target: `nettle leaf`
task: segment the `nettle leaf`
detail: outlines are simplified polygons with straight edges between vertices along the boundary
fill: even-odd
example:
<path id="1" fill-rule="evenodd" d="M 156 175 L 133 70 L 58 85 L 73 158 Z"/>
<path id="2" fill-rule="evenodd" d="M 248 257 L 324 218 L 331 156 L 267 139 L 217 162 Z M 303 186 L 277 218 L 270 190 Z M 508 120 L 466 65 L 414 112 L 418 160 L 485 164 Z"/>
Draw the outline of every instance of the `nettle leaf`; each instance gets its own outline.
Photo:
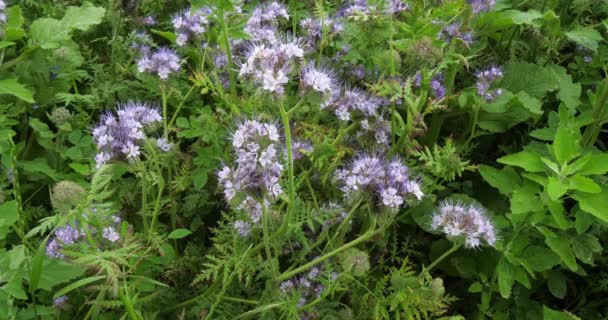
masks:
<path id="1" fill-rule="evenodd" d="M 571 243 L 569 237 L 558 235 L 553 238 L 546 238 L 545 243 L 560 257 L 562 261 L 570 270 L 575 272 L 578 268 L 575 256 L 571 248 Z"/>
<path id="2" fill-rule="evenodd" d="M 568 229 L 571 225 L 571 221 L 567 219 L 565 210 L 561 201 L 553 201 L 549 199 L 544 198 L 545 204 L 548 208 L 554 220 L 558 227 L 564 230 Z"/>
<path id="3" fill-rule="evenodd" d="M 608 173 L 608 153 L 595 153 L 590 155 L 590 159 L 583 165 L 581 169 L 576 172 L 582 175 L 602 175 Z"/>
<path id="4" fill-rule="evenodd" d="M 61 23 L 65 28 L 74 29 L 85 31 L 91 27 L 100 23 L 105 15 L 105 9 L 101 7 L 97 7 L 89 2 L 84 2 L 82 6 L 78 7 L 73 6 L 69 6 L 66 11 L 64 16 L 61 21 Z"/>
<path id="5" fill-rule="evenodd" d="M 523 91 L 533 97 L 540 98 L 544 96 L 547 92 L 552 91 L 558 88 L 558 83 L 553 73 L 550 69 L 535 64 L 524 62 L 513 62 L 505 66 L 504 77 L 501 82 L 501 87 L 515 94 L 521 91 Z"/>
<path id="6" fill-rule="evenodd" d="M 523 256 L 522 257 L 529 266 L 533 270 L 537 272 L 541 272 L 552 268 L 560 263 L 560 257 L 552 251 L 545 247 L 536 245 L 528 246 L 523 252 Z"/>
<path id="7" fill-rule="evenodd" d="M 521 167 L 522 168 L 529 172 L 545 172 L 545 166 L 541 159 L 541 156 L 534 152 L 526 150 L 521 151 L 521 152 L 504 156 L 498 159 L 497 158 L 497 162 L 508 165 Z"/>
<path id="8" fill-rule="evenodd" d="M 514 214 L 521 214 L 531 212 L 541 211 L 545 209 L 542 201 L 537 195 L 537 188 L 527 183 L 526 185 L 516 188 L 513 193 L 511 197 L 511 212 Z"/>
<path id="9" fill-rule="evenodd" d="M 10 41 L 14 41 L 19 40 L 26 36 L 26 33 L 23 29 L 24 19 L 21 8 L 18 6 L 12 6 L 6 10 L 6 23 L 4 26 L 4 39 Z"/>
<path id="10" fill-rule="evenodd" d="M 19 218 L 19 213 L 16 200 L 12 200 L 4 203 L 5 204 L 0 205 L 0 240 L 6 238 L 6 236 L 9 232 L 10 228 Z"/>
<path id="11" fill-rule="evenodd" d="M 503 256 L 499 261 L 496 271 L 498 275 L 498 281 L 499 291 L 502 297 L 506 299 L 511 296 L 511 292 L 515 279 L 515 267 Z"/>
<path id="12" fill-rule="evenodd" d="M 0 81 L 0 94 L 9 94 L 14 96 L 20 99 L 30 103 L 34 103 L 33 92 L 29 89 L 28 89 L 23 85 L 18 82 L 17 79 L 5 79 Z"/>
<path id="13" fill-rule="evenodd" d="M 595 51 L 599 48 L 598 42 L 604 39 L 600 32 L 592 28 L 577 26 L 571 31 L 565 33 L 568 39 L 588 49 Z"/>
<path id="14" fill-rule="evenodd" d="M 498 189 L 501 194 L 507 195 L 513 192 L 516 187 L 521 184 L 521 180 L 519 176 L 515 170 L 511 167 L 505 167 L 502 169 L 498 169 L 485 165 L 479 166 L 479 171 L 483 179 L 494 188 Z"/>
<path id="15" fill-rule="evenodd" d="M 54 286 L 68 281 L 81 276 L 85 271 L 82 267 L 59 260 L 55 259 L 49 259 L 45 258 L 39 281 L 37 287 L 50 292 Z"/>
<path id="16" fill-rule="evenodd" d="M 546 190 L 548 194 L 552 200 L 557 200 L 567 192 L 568 190 L 569 185 L 568 185 L 567 181 L 562 181 L 559 177 L 551 176 L 548 179 L 548 183 L 546 187 Z"/>
<path id="17" fill-rule="evenodd" d="M 577 200 L 581 209 L 593 215 L 603 221 L 608 223 L 608 189 L 604 189 L 599 193 L 591 194 L 577 191 L 571 196 L 576 200 Z"/>
<path id="18" fill-rule="evenodd" d="M 571 76 L 567 72 L 566 68 L 556 65 L 550 65 L 549 68 L 553 73 L 558 85 L 558 89 L 557 98 L 560 99 L 572 114 L 576 112 L 576 108 L 580 103 L 580 97 L 582 88 L 580 83 L 574 83 Z"/>
<path id="19" fill-rule="evenodd" d="M 580 175 L 575 175 L 569 179 L 570 184 L 569 187 L 571 189 L 581 191 L 587 193 L 597 193 L 601 192 L 601 187 L 591 179 Z"/>
<path id="20" fill-rule="evenodd" d="M 565 125 L 560 124 L 556 132 L 553 144 L 553 148 L 554 154 L 560 165 L 563 165 L 578 156 L 581 151 L 580 139 L 581 137 L 580 131 L 576 128 L 571 128 Z"/>

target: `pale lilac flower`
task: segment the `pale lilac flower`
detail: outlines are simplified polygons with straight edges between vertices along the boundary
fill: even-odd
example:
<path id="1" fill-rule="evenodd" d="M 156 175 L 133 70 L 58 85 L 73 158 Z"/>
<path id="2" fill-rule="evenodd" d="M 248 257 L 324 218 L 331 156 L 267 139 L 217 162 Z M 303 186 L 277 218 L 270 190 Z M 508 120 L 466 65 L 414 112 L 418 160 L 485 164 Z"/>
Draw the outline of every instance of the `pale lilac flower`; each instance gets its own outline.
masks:
<path id="1" fill-rule="evenodd" d="M 491 10 L 497 2 L 494 0 L 471 0 L 469 1 L 472 7 L 474 15 L 483 12 L 487 12 Z"/>
<path id="2" fill-rule="evenodd" d="M 278 31 L 278 26 L 281 21 L 289 19 L 289 16 L 284 6 L 276 2 L 271 2 L 271 3 L 259 5 L 254 11 L 245 26 L 245 31 L 251 36 L 253 41 L 264 42 L 270 44 L 276 44 L 279 42 Z"/>
<path id="3" fill-rule="evenodd" d="M 174 16 L 172 22 L 174 28 L 177 36 L 176 40 L 177 46 L 184 46 L 189 39 L 202 35 L 206 30 L 209 23 L 208 17 L 211 13 L 211 9 L 207 7 L 204 7 L 195 11 L 191 9 L 186 10 Z"/>
<path id="4" fill-rule="evenodd" d="M 390 0 L 388 1 L 388 5 L 386 9 L 386 13 L 390 15 L 396 15 L 409 9 L 409 5 L 402 0 Z"/>
<path id="5" fill-rule="evenodd" d="M 478 95 L 484 98 L 488 102 L 493 102 L 496 98 L 502 94 L 502 89 L 497 89 L 491 90 L 490 88 L 494 82 L 502 78 L 504 73 L 500 67 L 493 66 L 485 70 L 479 71 L 476 76 L 477 78 L 476 86 Z"/>
<path id="6" fill-rule="evenodd" d="M 152 53 L 144 56 L 137 63 L 139 72 L 148 72 L 156 75 L 163 80 L 167 80 L 170 74 L 178 72 L 181 67 L 180 63 L 180 59 L 174 51 L 168 48 L 161 48 Z"/>
<path id="7" fill-rule="evenodd" d="M 69 300 L 67 296 L 64 295 L 54 299 L 53 304 L 55 308 L 59 309 L 63 309 L 67 306 L 68 300 Z"/>
<path id="8" fill-rule="evenodd" d="M 446 90 L 443 84 L 444 78 L 443 80 L 443 76 L 441 72 L 437 72 L 432 77 L 430 82 L 430 86 L 431 92 L 434 97 L 438 99 L 442 99 L 445 95 Z M 422 86 L 421 85 L 422 77 L 420 72 L 419 71 L 416 75 L 414 84 L 418 87 Z"/>
<path id="9" fill-rule="evenodd" d="M 311 62 L 309 66 L 303 69 L 300 76 L 301 87 L 303 92 L 311 91 L 315 92 L 321 95 L 322 97 L 327 98 L 331 97 L 333 93 L 336 89 L 336 83 L 334 75 L 331 71 L 323 69 L 318 69 L 312 66 Z"/>
<path id="10" fill-rule="evenodd" d="M 473 44 L 473 33 L 469 31 L 462 30 L 462 26 L 460 22 L 454 22 L 446 26 L 439 32 L 438 38 L 447 41 L 445 42 L 450 42 L 455 39 L 460 39 L 465 45 L 470 46 Z"/>
<path id="11" fill-rule="evenodd" d="M 410 195 L 420 200 L 423 195 L 418 181 L 414 178 L 410 177 L 408 168 L 404 165 L 402 160 L 398 159 L 387 161 L 378 156 L 372 156 L 363 154 L 351 162 L 348 167 L 337 172 L 336 177 L 340 184 L 346 198 L 351 199 L 358 195 L 369 196 L 378 205 L 393 210 L 400 208 L 404 203 L 405 198 Z"/>
<path id="12" fill-rule="evenodd" d="M 114 242 L 116 242 L 120 240 L 120 235 L 116 230 L 114 227 L 107 227 L 103 229 L 103 238 L 113 243 Z"/>
<path id="13" fill-rule="evenodd" d="M 344 28 L 343 24 L 341 23 L 339 19 L 331 17 L 326 17 L 323 19 L 315 19 L 308 17 L 300 21 L 300 25 L 304 30 L 307 36 L 306 38 L 309 45 L 313 45 L 318 42 L 321 38 L 324 32 L 326 37 L 332 37 L 339 34 L 343 32 Z"/>
<path id="14" fill-rule="evenodd" d="M 236 220 L 233 225 L 239 235 L 243 237 L 247 237 L 250 234 L 251 230 L 251 226 L 248 222 L 241 220 Z"/>
<path id="15" fill-rule="evenodd" d="M 496 241 L 496 231 L 491 221 L 482 207 L 474 205 L 466 205 L 458 202 L 448 201 L 443 201 L 439 206 L 439 210 L 434 214 L 431 224 L 432 229 L 442 232 L 449 238 L 460 238 L 464 240 L 466 248 L 477 248 L 483 244 L 491 246 L 494 246 Z"/>
<path id="16" fill-rule="evenodd" d="M 169 142 L 168 139 L 163 137 L 164 138 L 158 138 L 157 141 L 157 147 L 163 151 L 166 152 L 170 151 L 174 146 L 174 144 Z"/>
<path id="17" fill-rule="evenodd" d="M 143 24 L 147 25 L 148 26 L 152 26 L 156 24 L 157 22 L 154 16 L 149 15 L 143 18 Z"/>
<path id="18" fill-rule="evenodd" d="M 308 153 L 312 152 L 313 148 L 310 142 L 306 141 L 293 140 L 292 143 L 292 156 L 294 161 L 301 159 L 302 157 Z"/>

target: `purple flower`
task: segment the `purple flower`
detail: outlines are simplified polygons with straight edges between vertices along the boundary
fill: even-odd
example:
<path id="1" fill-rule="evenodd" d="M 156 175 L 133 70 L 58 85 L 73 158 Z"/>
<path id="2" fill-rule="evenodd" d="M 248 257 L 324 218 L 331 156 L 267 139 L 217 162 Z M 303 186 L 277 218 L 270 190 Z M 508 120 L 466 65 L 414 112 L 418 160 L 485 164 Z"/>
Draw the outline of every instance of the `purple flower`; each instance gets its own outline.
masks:
<path id="1" fill-rule="evenodd" d="M 294 161 L 301 159 L 303 156 L 310 152 L 312 152 L 313 148 L 310 142 L 306 141 L 301 141 L 296 140 L 292 141 L 292 156 Z"/>
<path id="2" fill-rule="evenodd" d="M 493 66 L 485 70 L 479 71 L 476 76 L 477 78 L 476 86 L 478 95 L 484 98 L 488 102 L 492 102 L 499 96 L 503 93 L 502 89 L 497 89 L 491 90 L 490 88 L 494 82 L 502 78 L 504 73 L 500 67 Z"/>
<path id="3" fill-rule="evenodd" d="M 400 208 L 403 204 L 405 199 L 408 195 L 412 195 L 420 201 L 424 195 L 417 180 L 410 177 L 408 168 L 404 165 L 402 160 L 396 159 L 390 161 L 386 161 L 378 156 L 371 156 L 363 154 L 354 160 L 348 167 L 337 172 L 336 176 L 346 197 L 350 199 L 359 194 L 369 195 L 380 206 L 393 210 Z"/>
<path id="4" fill-rule="evenodd" d="M 316 69 L 310 62 L 309 66 L 305 67 L 301 72 L 300 79 L 302 91 L 312 91 L 317 93 L 324 97 L 330 98 L 336 88 L 334 74 L 330 71 L 326 69 Z"/>
<path id="5" fill-rule="evenodd" d="M 119 241 L 120 239 L 120 235 L 116 230 L 114 227 L 107 227 L 103 229 L 103 235 L 102 233 L 103 238 L 113 243 Z"/>
<path id="6" fill-rule="evenodd" d="M 460 22 L 454 22 L 445 26 L 440 32 L 438 36 L 439 39 L 443 39 L 447 42 L 451 42 L 452 40 L 457 39 L 461 40 L 464 44 L 468 46 L 472 45 L 473 41 L 473 33 L 469 31 L 463 31 L 462 26 Z"/>
<path id="7" fill-rule="evenodd" d="M 163 151 L 166 152 L 170 151 L 174 146 L 174 144 L 169 142 L 168 139 L 163 137 L 164 138 L 161 138 L 157 139 L 157 147 Z"/>
<path id="8" fill-rule="evenodd" d="M 324 30 L 326 37 L 331 37 L 336 35 L 342 33 L 344 29 L 343 25 L 338 18 L 328 17 L 323 18 L 325 19 L 315 19 L 308 17 L 300 21 L 300 25 L 304 30 L 307 36 L 307 43 L 312 46 L 321 39 Z"/>
<path id="9" fill-rule="evenodd" d="M 388 6 L 386 9 L 386 13 L 390 15 L 395 15 L 405 11 L 409 10 L 409 5 L 403 1 L 401 0 L 389 0 Z"/>
<path id="10" fill-rule="evenodd" d="M 211 13 L 211 9 L 207 7 L 204 7 L 195 11 L 191 9 L 186 10 L 174 16 L 172 22 L 174 28 L 177 36 L 176 40 L 177 46 L 184 46 L 189 39 L 200 35 L 204 33 L 209 23 L 208 17 Z"/>
<path id="11" fill-rule="evenodd" d="M 494 247 L 496 240 L 496 231 L 491 221 L 482 207 L 471 205 L 466 205 L 458 202 L 448 201 L 444 201 L 439 205 L 439 209 L 434 215 L 432 219 L 431 228 L 443 233 L 449 238 L 463 238 L 465 242 L 465 246 L 469 248 L 476 248 L 484 244 Z"/>
<path id="12" fill-rule="evenodd" d="M 483 12 L 487 12 L 491 10 L 492 9 L 496 2 L 495 0 L 471 0 L 469 1 L 472 7 L 474 15 Z"/>
<path id="13" fill-rule="evenodd" d="M 251 226 L 248 222 L 241 220 L 236 220 L 233 225 L 238 234 L 243 237 L 247 237 L 250 234 L 251 230 Z"/>
<path id="14" fill-rule="evenodd" d="M 84 232 L 69 225 L 57 228 L 54 233 L 54 237 L 47 243 L 46 252 L 47 256 L 62 259 L 66 257 L 60 252 L 65 245 L 69 245 L 73 244 L 81 238 L 84 234 Z"/>
<path id="15" fill-rule="evenodd" d="M 54 299 L 53 304 L 55 308 L 59 309 L 63 309 L 67 306 L 68 300 L 69 300 L 67 296 L 64 295 Z"/>
<path id="16" fill-rule="evenodd" d="M 276 44 L 279 42 L 278 31 L 278 25 L 280 21 L 289 19 L 289 16 L 284 6 L 276 2 L 271 2 L 271 3 L 260 5 L 256 8 L 247 22 L 245 29 L 246 32 L 251 35 L 253 41 L 260 42 L 264 42 L 270 44 Z"/>
<path id="17" fill-rule="evenodd" d="M 149 16 L 144 17 L 143 21 L 142 21 L 144 25 L 152 26 L 156 24 L 157 22 L 154 16 L 149 15 Z"/>
<path id="18" fill-rule="evenodd" d="M 138 144 L 146 138 L 144 130 L 161 121 L 162 119 L 157 109 L 145 103 L 129 102 L 128 103 L 119 105 L 117 109 L 118 118 L 111 113 L 106 113 L 101 117 L 100 122 L 97 127 L 93 128 L 92 133 L 95 142 L 99 151 L 95 158 L 98 168 L 114 157 L 120 156 L 130 160 L 137 159 L 141 152 Z"/>
<path id="19" fill-rule="evenodd" d="M 139 72 L 149 72 L 157 75 L 164 80 L 168 79 L 169 75 L 178 71 L 181 67 L 180 63 L 180 59 L 174 51 L 170 49 L 166 48 L 161 48 L 151 54 L 148 54 L 142 57 L 137 63 Z"/>
<path id="20" fill-rule="evenodd" d="M 441 72 L 437 72 L 431 79 L 430 84 L 431 92 L 434 97 L 438 99 L 442 99 L 445 95 L 445 88 L 443 85 L 443 76 Z M 414 82 L 415 86 L 420 87 L 421 85 L 422 77 L 420 72 L 418 72 L 415 77 L 415 81 Z"/>

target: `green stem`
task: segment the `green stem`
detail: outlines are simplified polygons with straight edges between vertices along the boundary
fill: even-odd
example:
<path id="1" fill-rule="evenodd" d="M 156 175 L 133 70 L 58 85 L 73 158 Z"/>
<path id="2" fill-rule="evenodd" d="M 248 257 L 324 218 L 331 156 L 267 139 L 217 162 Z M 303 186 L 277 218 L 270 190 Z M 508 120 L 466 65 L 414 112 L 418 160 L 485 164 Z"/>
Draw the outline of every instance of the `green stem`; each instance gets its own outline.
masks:
<path id="1" fill-rule="evenodd" d="M 289 182 L 289 195 L 288 212 L 291 212 L 292 207 L 295 203 L 295 183 L 294 174 L 293 159 L 293 155 L 290 124 L 289 113 L 286 112 L 282 100 L 280 106 L 280 113 L 284 128 L 286 148 L 287 154 L 288 176 Z"/>
<path id="2" fill-rule="evenodd" d="M 229 301 L 255 305 L 259 304 L 259 302 L 257 301 L 245 299 L 240 298 L 230 297 L 225 296 L 221 299 Z"/>
<path id="3" fill-rule="evenodd" d="M 478 120 L 479 112 L 479 108 L 477 105 L 473 106 L 473 115 L 471 121 L 471 125 L 469 138 L 466 141 L 464 145 L 468 147 L 469 144 L 475 136 Z"/>
<path id="4" fill-rule="evenodd" d="M 437 264 L 456 251 L 463 245 L 459 243 L 454 243 L 454 244 L 450 249 L 445 252 L 428 266 L 428 267 L 424 269 L 424 272 L 430 272 Z"/>
<path id="5" fill-rule="evenodd" d="M 275 264 L 272 258 L 270 246 L 270 236 L 268 228 L 268 213 L 264 204 L 262 204 L 262 217 L 263 239 L 265 249 L 267 261 L 271 262 L 272 268 L 273 278 L 276 278 L 277 270 L 277 268 L 275 268 Z"/>
<path id="6" fill-rule="evenodd" d="M 370 238 L 379 233 L 384 229 L 381 228 L 376 230 L 367 232 L 356 239 L 322 256 L 317 258 L 312 261 L 305 264 L 293 270 L 286 272 L 279 276 L 277 280 L 280 282 L 289 279 L 294 276 L 334 256 L 363 242 L 368 240 Z"/>
<path id="7" fill-rule="evenodd" d="M 223 8 L 219 10 L 220 19 L 220 23 L 222 30 L 222 39 L 225 45 L 225 49 L 227 57 L 228 63 L 228 69 L 230 85 L 230 90 L 233 95 L 237 94 L 236 93 L 236 79 L 235 74 L 233 68 L 233 62 L 230 45 L 227 26 L 224 12 Z"/>
<path id="8" fill-rule="evenodd" d="M 330 244 L 334 242 L 334 241 L 339 235 L 341 230 L 349 223 L 353 216 L 355 211 L 359 208 L 359 207 L 363 201 L 364 200 L 359 200 L 351 209 L 347 215 L 347 216 L 340 224 L 336 230 L 332 238 L 327 242 L 325 247 L 323 251 L 324 252 Z"/>
<path id="9" fill-rule="evenodd" d="M 147 186 L 146 173 L 144 169 L 142 169 L 141 172 L 142 178 L 141 176 L 142 194 L 142 219 L 144 228 L 144 232 L 147 233 L 149 229 L 148 225 L 147 216 Z"/>
<path id="10" fill-rule="evenodd" d="M 601 131 L 601 126 L 604 124 L 608 117 L 608 108 L 606 108 L 606 101 L 608 98 L 608 77 L 606 77 L 602 86 L 599 97 L 595 101 L 593 109 L 593 117 L 594 121 L 591 125 L 587 126 L 583 134 L 583 138 L 582 140 L 586 149 L 592 146 L 598 138 Z"/>
<path id="11" fill-rule="evenodd" d="M 180 103 L 177 107 L 171 119 L 168 124 L 169 131 L 170 131 L 174 124 L 176 120 L 181 109 L 185 103 L 185 102 L 189 97 L 197 86 L 196 84 L 195 84 L 191 86 L 191 87 Z"/>
<path id="12" fill-rule="evenodd" d="M 168 116 L 167 109 L 167 100 L 165 88 L 165 83 L 161 83 L 160 87 L 162 98 L 163 119 L 163 137 L 166 138 L 168 137 L 168 124 L 167 120 Z"/>
<path id="13" fill-rule="evenodd" d="M 158 187 L 158 192 L 156 200 L 153 214 L 150 226 L 149 233 L 153 233 L 155 230 L 161 205 L 162 195 L 164 187 L 164 182 L 160 181 Z"/>

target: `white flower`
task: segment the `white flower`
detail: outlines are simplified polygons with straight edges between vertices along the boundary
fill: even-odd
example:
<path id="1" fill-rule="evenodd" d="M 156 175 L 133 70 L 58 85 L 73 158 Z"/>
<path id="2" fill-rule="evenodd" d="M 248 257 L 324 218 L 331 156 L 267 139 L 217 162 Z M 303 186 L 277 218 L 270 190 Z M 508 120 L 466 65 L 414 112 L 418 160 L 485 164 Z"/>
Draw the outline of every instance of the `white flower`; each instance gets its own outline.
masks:
<path id="1" fill-rule="evenodd" d="M 390 187 L 381 192 L 381 195 L 384 206 L 385 205 L 392 208 L 397 208 L 403 204 L 403 199 L 402 197 L 398 195 L 398 191 L 394 188 Z"/>

